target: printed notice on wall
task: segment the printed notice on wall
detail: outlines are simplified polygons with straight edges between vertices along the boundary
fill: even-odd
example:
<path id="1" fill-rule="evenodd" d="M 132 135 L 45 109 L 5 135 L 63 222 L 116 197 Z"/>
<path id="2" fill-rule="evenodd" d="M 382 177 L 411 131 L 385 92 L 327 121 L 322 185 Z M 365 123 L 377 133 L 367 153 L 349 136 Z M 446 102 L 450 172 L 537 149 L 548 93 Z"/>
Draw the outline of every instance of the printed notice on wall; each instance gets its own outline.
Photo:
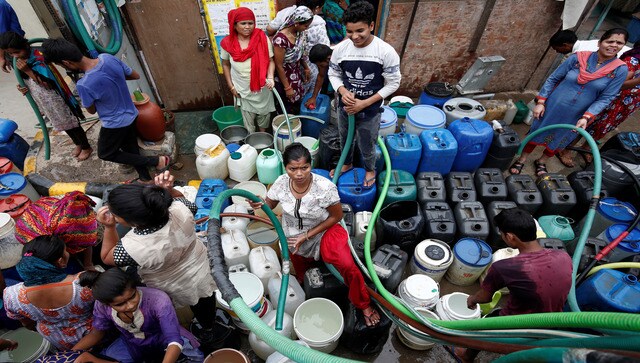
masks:
<path id="1" fill-rule="evenodd" d="M 275 4 L 273 0 L 201 0 L 202 2 L 208 28 L 209 36 L 211 47 L 219 73 L 222 73 L 222 66 L 220 58 L 219 48 L 220 40 L 229 34 L 228 13 L 233 9 L 240 7 L 246 7 L 252 10 L 256 17 L 256 25 L 259 29 L 266 30 L 267 25 L 275 16 Z"/>

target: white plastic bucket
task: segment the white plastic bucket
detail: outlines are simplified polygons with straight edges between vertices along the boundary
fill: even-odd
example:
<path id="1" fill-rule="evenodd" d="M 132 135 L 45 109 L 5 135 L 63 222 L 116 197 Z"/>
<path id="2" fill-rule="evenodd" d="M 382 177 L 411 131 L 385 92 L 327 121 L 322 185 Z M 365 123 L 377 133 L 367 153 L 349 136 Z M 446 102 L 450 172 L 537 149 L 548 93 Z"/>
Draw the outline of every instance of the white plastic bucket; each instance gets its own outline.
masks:
<path id="1" fill-rule="evenodd" d="M 194 152 L 196 155 L 196 157 L 200 155 L 207 149 L 211 147 L 216 147 L 221 143 L 221 138 L 214 134 L 203 134 L 198 136 L 195 141 Z"/>
<path id="2" fill-rule="evenodd" d="M 277 312 L 274 309 L 262 317 L 263 322 L 273 329 L 279 334 L 290 339 L 295 338 L 295 334 L 293 331 L 293 320 L 291 316 L 286 313 L 283 315 L 282 330 L 275 330 L 275 325 Z M 254 351 L 261 359 L 265 360 L 276 351 L 276 350 L 262 340 L 258 338 L 254 332 L 250 332 L 248 340 L 251 347 Z"/>
<path id="3" fill-rule="evenodd" d="M 434 106 L 426 105 L 415 105 L 407 112 L 404 124 L 405 131 L 406 133 L 420 135 L 421 131 L 439 128 L 444 128 L 446 123 L 446 115 L 442 110 Z"/>
<path id="4" fill-rule="evenodd" d="M 255 181 L 242 181 L 232 188 L 235 189 L 244 190 L 250 192 L 261 198 L 266 198 L 267 190 L 266 186 L 259 182 Z M 240 196 L 232 196 L 232 203 L 244 206 L 248 209 L 252 209 L 249 204 L 245 199 L 247 198 Z"/>
<path id="5" fill-rule="evenodd" d="M 0 174 L 0 185 L 3 187 L 0 190 L 0 199 L 4 199 L 13 195 L 18 194 L 22 194 L 27 196 L 31 201 L 35 202 L 40 198 L 40 194 L 36 191 L 29 181 L 22 175 L 14 172 L 10 172 L 12 173 Z"/>
<path id="6" fill-rule="evenodd" d="M 436 344 L 430 341 L 419 338 L 415 336 L 401 328 L 396 329 L 399 340 L 403 343 L 403 344 L 411 349 L 416 350 L 427 350 L 432 348 Z M 421 315 L 426 318 L 433 319 L 440 319 L 434 312 L 424 308 L 416 308 L 415 310 Z M 409 326 L 409 329 L 416 331 L 413 327 Z"/>
<path id="7" fill-rule="evenodd" d="M 394 134 L 396 130 L 398 121 L 398 117 L 396 111 L 391 108 L 392 107 L 386 106 L 382 106 L 383 111 L 381 115 L 380 125 L 378 135 L 383 137 L 389 135 Z"/>
<path id="8" fill-rule="evenodd" d="M 469 295 L 459 292 L 455 292 L 441 297 L 436 305 L 436 311 L 440 319 L 449 321 L 477 319 L 481 317 L 480 305 L 476 304 L 476 308 L 472 310 L 467 307 L 467 299 Z"/>
<path id="9" fill-rule="evenodd" d="M 432 309 L 437 302 L 440 296 L 439 286 L 431 277 L 420 274 L 414 274 L 401 282 L 398 288 L 398 293 L 399 297 L 411 306 L 415 308 L 419 308 Z"/>
<path id="10" fill-rule="evenodd" d="M 19 243 L 15 236 L 15 222 L 9 214 L 5 213 L 0 213 L 0 269 L 6 269 L 15 266 L 21 259 L 22 255 L 23 245 Z"/>
<path id="11" fill-rule="evenodd" d="M 93 208 L 93 210 L 97 213 L 100 208 L 101 208 L 103 204 L 103 200 L 100 198 L 94 196 L 88 195 L 87 196 L 94 201 L 95 205 Z"/>
<path id="12" fill-rule="evenodd" d="M 480 276 L 479 280 L 482 284 L 487 275 L 491 265 L 496 262 L 502 260 L 514 257 L 519 254 L 519 251 L 520 250 L 508 247 L 506 248 L 499 249 L 493 253 L 492 258 L 491 264 L 484 270 Z M 498 291 L 503 295 L 509 294 L 509 289 L 505 287 Z"/>
<path id="13" fill-rule="evenodd" d="M 258 317 L 264 316 L 272 307 L 268 300 L 264 296 L 264 288 L 259 278 L 254 274 L 246 272 L 235 273 L 229 274 L 229 279 L 244 301 L 251 310 L 255 312 Z M 218 303 L 232 318 L 236 326 L 243 331 L 249 331 L 245 324 L 241 321 L 229 305 L 222 297 L 220 291 L 216 291 L 216 299 Z"/>
<path id="14" fill-rule="evenodd" d="M 280 124 L 284 123 L 284 125 L 279 129 L 276 141 L 277 141 L 276 148 L 282 152 L 286 146 L 292 143 L 289 136 L 289 129 L 285 119 L 284 115 L 278 115 L 273 118 L 272 124 L 274 135 L 277 129 Z M 292 115 L 288 115 L 290 119 L 290 123 L 292 127 L 292 131 L 293 135 L 295 141 L 302 136 L 301 129 L 301 124 L 300 119 L 291 119 Z"/>
<path id="15" fill-rule="evenodd" d="M 339 340 L 344 328 L 344 320 L 342 312 L 337 304 L 330 300 L 322 298 L 314 298 L 306 301 L 299 306 L 294 315 L 294 330 L 298 337 L 309 345 L 310 348 L 326 353 L 330 353 L 337 347 Z"/>
<path id="16" fill-rule="evenodd" d="M 431 277 L 434 281 L 439 282 L 442 278 L 453 261 L 453 255 L 449 246 L 445 243 L 439 240 L 433 239 L 425 239 L 416 246 L 410 267 L 412 274 L 422 274 Z"/>
<path id="17" fill-rule="evenodd" d="M 304 147 L 308 149 L 311 155 L 312 159 L 312 166 L 316 165 L 315 164 L 316 158 L 319 148 L 319 144 L 317 145 L 316 145 L 318 141 L 317 139 L 309 136 L 303 136 L 295 138 L 295 141 L 301 143 Z M 315 150 L 314 148 L 315 145 Z"/>

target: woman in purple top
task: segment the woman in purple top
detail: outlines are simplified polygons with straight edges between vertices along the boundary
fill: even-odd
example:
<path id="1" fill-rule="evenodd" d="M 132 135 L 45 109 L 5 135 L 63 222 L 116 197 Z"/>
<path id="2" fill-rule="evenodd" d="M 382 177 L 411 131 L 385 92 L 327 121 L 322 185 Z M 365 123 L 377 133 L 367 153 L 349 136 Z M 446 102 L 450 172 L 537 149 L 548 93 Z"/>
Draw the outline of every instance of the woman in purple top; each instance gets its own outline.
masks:
<path id="1" fill-rule="evenodd" d="M 101 342 L 109 329 L 116 328 L 122 336 L 101 353 L 122 362 L 133 362 L 150 361 L 168 363 L 177 361 L 202 362 L 205 356 L 197 349 L 199 345 L 194 336 L 179 325 L 176 313 L 167 294 L 157 289 L 142 287 L 136 287 L 134 278 L 118 268 L 112 268 L 103 273 L 88 271 L 83 274 L 80 281 L 81 286 L 90 286 L 96 300 L 94 308 L 93 330 L 76 344 L 72 350 L 86 350 Z"/>

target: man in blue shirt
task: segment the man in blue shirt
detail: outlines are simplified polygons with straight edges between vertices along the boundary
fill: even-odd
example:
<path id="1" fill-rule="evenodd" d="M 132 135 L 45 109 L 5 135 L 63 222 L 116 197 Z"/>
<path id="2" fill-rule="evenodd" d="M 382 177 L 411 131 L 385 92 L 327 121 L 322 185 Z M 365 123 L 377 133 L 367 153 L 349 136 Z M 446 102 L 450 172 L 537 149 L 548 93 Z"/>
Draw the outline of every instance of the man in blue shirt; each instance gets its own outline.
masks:
<path id="1" fill-rule="evenodd" d="M 102 122 L 98 143 L 98 155 L 100 159 L 133 166 L 137 170 L 140 180 L 145 181 L 151 180 L 148 167 L 156 167 L 156 171 L 163 171 L 169 166 L 170 160 L 169 156 L 151 157 L 140 155 L 136 135 L 135 123 L 138 113 L 133 103 L 125 81 L 139 79 L 140 75 L 119 59 L 109 54 L 100 54 L 97 59 L 86 58 L 77 46 L 63 39 L 48 39 L 43 42 L 43 51 L 47 62 L 53 62 L 72 72 L 84 72 L 84 76 L 77 82 L 77 89 L 83 105 L 89 113 L 93 114 L 97 112 Z"/>
<path id="2" fill-rule="evenodd" d="M 22 29 L 16 14 L 13 8 L 8 4 L 6 0 L 0 0 L 0 34 L 10 31 L 14 32 L 23 36 L 25 33 Z M 0 67 L 6 74 L 12 69 L 10 60 L 6 58 L 4 50 L 0 49 Z"/>

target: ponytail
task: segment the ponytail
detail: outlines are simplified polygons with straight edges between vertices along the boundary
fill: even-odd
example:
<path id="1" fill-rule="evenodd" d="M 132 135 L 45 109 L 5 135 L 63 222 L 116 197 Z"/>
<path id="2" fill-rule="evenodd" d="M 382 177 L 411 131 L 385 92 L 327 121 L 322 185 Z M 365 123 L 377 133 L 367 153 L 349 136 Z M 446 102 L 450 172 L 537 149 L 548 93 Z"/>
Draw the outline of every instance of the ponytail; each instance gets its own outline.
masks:
<path id="1" fill-rule="evenodd" d="M 104 272 L 90 271 L 83 272 L 80 276 L 79 282 L 81 286 L 87 287 L 91 288 L 95 299 L 105 304 L 110 304 L 116 298 L 124 293 L 127 289 L 136 287 L 136 279 L 131 275 L 117 267 L 113 267 Z"/>

